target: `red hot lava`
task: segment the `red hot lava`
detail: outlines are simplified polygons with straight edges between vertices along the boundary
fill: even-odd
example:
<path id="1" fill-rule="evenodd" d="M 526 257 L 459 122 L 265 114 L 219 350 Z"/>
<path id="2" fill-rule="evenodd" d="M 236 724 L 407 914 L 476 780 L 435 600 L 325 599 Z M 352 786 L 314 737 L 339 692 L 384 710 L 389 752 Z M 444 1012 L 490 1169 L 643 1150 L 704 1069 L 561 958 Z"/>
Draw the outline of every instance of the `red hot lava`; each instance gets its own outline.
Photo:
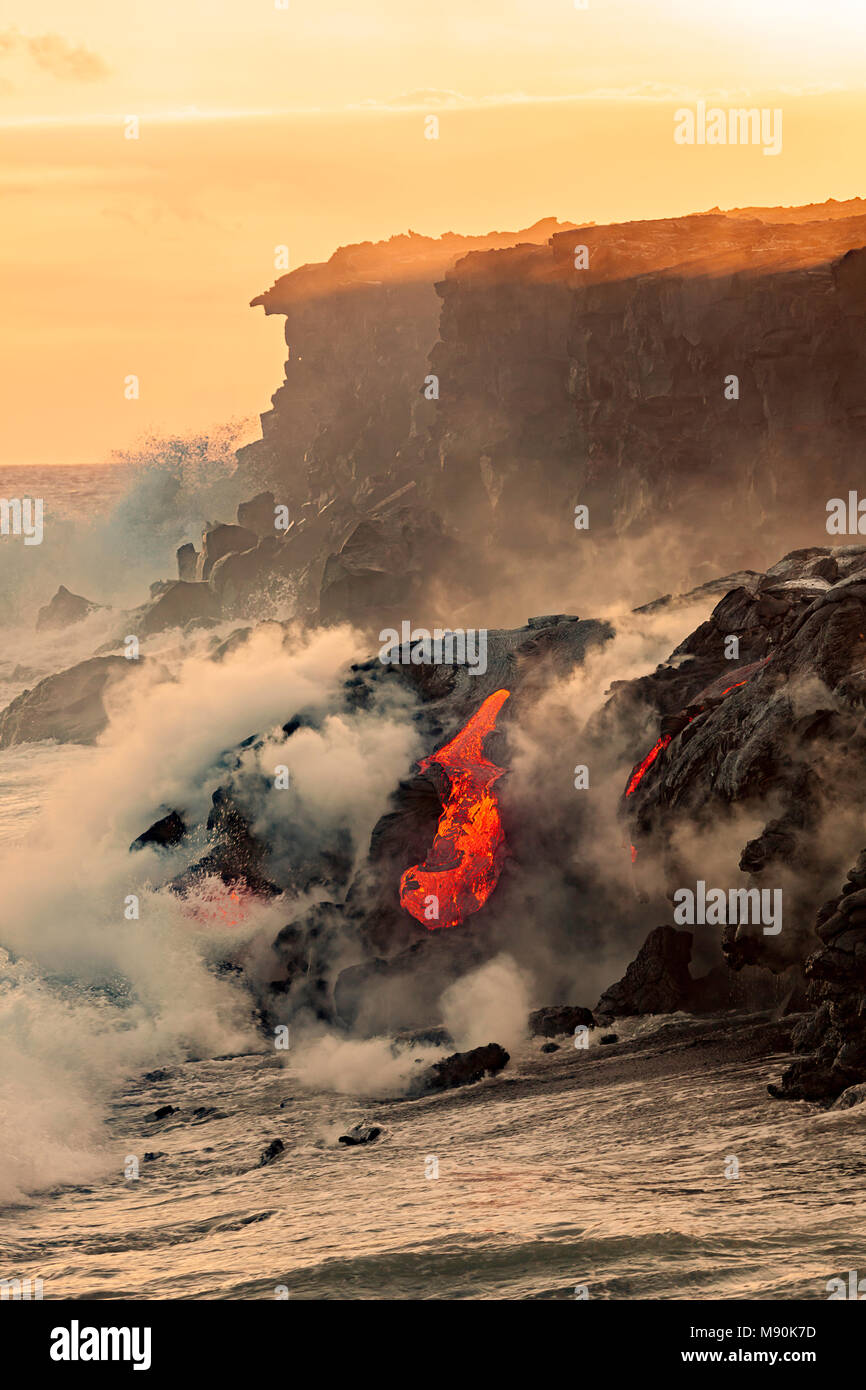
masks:
<path id="1" fill-rule="evenodd" d="M 506 771 L 483 757 L 484 738 L 495 729 L 497 717 L 510 692 L 501 689 L 488 697 L 461 732 L 442 748 L 418 764 L 421 772 L 437 763 L 449 777 L 450 791 L 441 815 L 434 840 L 425 862 L 405 870 L 400 883 L 400 904 L 429 929 L 453 927 L 481 908 L 498 882 L 507 849 L 493 783 Z"/>
<path id="2" fill-rule="evenodd" d="M 625 793 L 626 797 L 632 795 L 648 770 L 671 741 L 671 734 L 662 735 L 647 755 L 632 771 Z"/>
<path id="3" fill-rule="evenodd" d="M 671 743 L 673 735 L 663 734 L 643 760 L 634 767 L 630 775 L 624 795 L 627 798 L 635 792 L 646 774 L 660 755 Z M 719 691 L 714 688 L 719 684 L 718 680 L 699 695 L 696 699 L 720 701 L 732 691 L 746 685 L 753 674 L 771 660 L 772 652 L 770 655 L 739 669 L 746 672 L 745 678 Z M 705 702 L 697 705 L 693 714 L 684 716 L 688 724 L 707 708 Z M 638 854 L 636 846 L 630 845 L 632 863 L 636 862 Z"/>
<path id="4" fill-rule="evenodd" d="M 709 686 L 696 697 L 700 703 L 693 707 L 695 712 L 690 715 L 683 715 L 688 724 L 707 708 L 705 701 L 720 701 L 732 691 L 746 685 L 753 674 L 770 661 L 772 657 L 768 656 L 739 669 L 747 673 L 744 678 L 719 691 L 717 690 L 718 680 Z M 634 793 L 648 770 L 672 740 L 672 734 L 665 734 L 660 737 L 644 759 L 633 768 L 624 794 L 627 798 Z M 637 857 L 633 846 L 633 861 Z"/>

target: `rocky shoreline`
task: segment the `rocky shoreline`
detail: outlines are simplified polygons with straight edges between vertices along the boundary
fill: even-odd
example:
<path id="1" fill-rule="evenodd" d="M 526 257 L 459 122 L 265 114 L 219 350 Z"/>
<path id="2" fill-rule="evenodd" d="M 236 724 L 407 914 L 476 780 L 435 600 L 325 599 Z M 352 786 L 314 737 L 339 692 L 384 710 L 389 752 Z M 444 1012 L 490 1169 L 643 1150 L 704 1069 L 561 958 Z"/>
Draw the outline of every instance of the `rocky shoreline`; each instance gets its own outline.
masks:
<path id="1" fill-rule="evenodd" d="M 853 800 L 863 758 L 861 650 L 866 651 L 866 545 L 794 551 L 764 574 L 738 575 L 705 621 L 652 673 L 615 684 L 586 727 L 589 748 L 619 744 L 636 752 L 659 730 L 654 757 L 640 759 L 621 785 L 619 815 L 631 839 L 637 883 L 646 861 L 670 888 L 687 877 L 677 844 L 683 826 L 736 824 L 740 809 L 772 808 L 762 831 L 741 844 L 739 869 L 750 886 L 785 879 L 788 917 L 780 936 L 728 925 L 718 934 L 723 956 L 707 970 L 690 966 L 696 934 L 665 924 L 654 928 L 619 982 L 608 987 L 590 1013 L 586 1001 L 564 1000 L 533 1015 L 541 1035 L 551 1040 L 573 1031 L 577 1017 L 590 1026 L 615 1027 L 617 1019 L 676 1012 L 715 1017 L 722 1031 L 731 1012 L 764 1008 L 798 1020 L 791 1041 L 798 1055 L 770 1094 L 827 1105 L 866 1081 L 866 906 L 866 870 L 863 851 L 840 893 L 816 908 L 854 852 L 856 821 L 829 841 L 818 829 Z M 448 778 L 432 763 L 394 788 L 389 812 L 375 825 L 365 858 L 347 841 L 308 845 L 300 855 L 291 818 L 283 824 L 284 843 L 263 841 L 254 831 L 257 777 L 245 755 L 259 746 L 265 730 L 228 752 L 205 825 L 189 824 L 183 808 L 171 807 L 134 841 L 129 851 L 156 854 L 207 844 L 166 886 L 181 897 L 213 877 L 235 893 L 289 902 L 315 890 L 321 901 L 286 925 L 273 942 L 274 973 L 268 982 L 249 980 L 263 1027 L 309 1017 L 357 1037 L 442 1026 L 440 1000 L 447 987 L 515 945 L 502 923 L 526 854 L 520 824 L 506 816 L 510 860 L 506 880 L 470 925 L 430 932 L 403 911 L 396 892 L 406 865 L 424 858 L 447 798 Z M 501 728 L 487 740 L 507 767 L 511 738 L 531 712 L 540 687 L 569 675 L 616 638 L 611 625 L 559 614 L 530 620 L 523 629 L 489 633 L 489 670 L 474 678 L 458 665 L 354 664 L 342 688 L 343 709 L 372 708 L 385 690 L 404 688 L 416 701 L 413 717 L 424 746 L 432 751 L 451 738 L 493 688 L 511 690 Z M 80 678 L 76 668 L 36 687 L 33 710 L 22 696 L 0 716 L 0 729 L 12 743 L 24 736 L 45 737 L 43 687 Z M 98 691 L 68 706 L 80 723 L 70 733 L 82 742 L 94 736 Z M 281 737 L 287 742 L 319 715 L 289 709 Z M 476 1079 L 478 1068 L 455 1053 L 450 1068 L 460 1084 Z M 739 642 L 739 661 L 725 655 L 731 636 Z M 244 972 L 244 962 L 227 960 L 219 968 Z"/>
<path id="2" fill-rule="evenodd" d="M 849 207 L 717 214 L 599 228 L 547 222 L 490 239 L 406 238 L 340 251 L 326 266 L 302 267 L 253 302 L 287 317 L 287 376 L 263 422 L 263 438 L 240 452 L 238 477 L 250 486 L 233 519 L 214 521 L 177 551 L 177 578 L 159 578 L 137 609 L 116 610 L 62 587 L 38 612 L 40 633 L 98 621 L 111 634 L 86 661 L 41 679 L 0 711 L 0 749 L 51 739 L 93 745 L 105 730 L 116 688 L 160 671 L 159 639 L 196 642 L 210 663 L 244 662 L 264 629 L 288 652 L 322 629 L 351 622 L 355 649 L 331 705 L 287 707 L 278 729 L 256 729 L 221 755 L 204 816 L 179 803 L 155 807 L 128 849 L 181 901 L 213 880 L 237 900 L 279 903 L 287 917 L 256 973 L 240 951 L 215 965 L 246 980 L 263 1028 L 306 1019 L 357 1038 L 444 1027 L 441 999 L 449 987 L 505 954 L 521 969 L 544 961 L 533 1002 L 549 1043 L 559 1037 L 556 1010 L 610 1030 L 620 1019 L 679 1012 L 716 1019 L 721 1035 L 732 1012 L 768 1011 L 793 1019 L 794 1059 L 770 1094 L 825 1105 L 866 1082 L 866 866 L 858 793 L 866 757 L 866 544 L 804 545 L 762 570 L 730 534 L 745 497 L 759 518 L 779 502 L 764 539 L 824 522 L 803 509 L 833 452 L 833 493 L 856 484 L 865 422 L 858 392 L 866 316 L 866 217 L 857 199 Z M 485 631 L 484 670 L 426 655 L 413 635 L 384 663 L 374 634 L 434 609 L 487 611 L 526 554 L 574 559 L 576 505 L 594 518 L 576 582 L 617 589 L 616 542 L 680 516 L 713 510 L 718 534 L 707 546 L 699 527 L 684 574 L 694 586 L 642 602 L 615 621 L 554 611 Z M 263 830 L 269 786 L 256 760 L 265 743 L 288 760 L 301 731 L 399 705 L 423 754 L 397 782 L 366 843 L 341 825 L 315 830 L 289 796 Z M 452 840 L 433 853 L 458 776 L 435 760 L 495 696 L 500 720 L 474 753 L 497 781 L 496 872 L 459 925 L 424 926 L 422 885 L 466 867 L 471 805 Z M 717 933 L 684 931 L 667 919 L 677 892 L 705 877 L 708 862 L 735 893 L 784 895 L 784 928 L 723 920 Z M 604 655 L 668 615 L 712 608 L 654 669 L 607 681 Z M 575 702 L 563 723 L 551 726 L 544 701 L 576 680 L 599 681 L 586 719 Z M 612 963 L 597 1004 L 573 997 L 573 982 L 592 955 Z M 472 1061 L 471 1049 L 441 1066 L 460 1085 L 506 1065 L 497 1053 Z M 723 395 L 724 364 L 742 359 L 743 400 Z M 561 769 L 573 761 L 592 777 L 585 801 Z M 419 897 L 411 916 L 400 889 L 408 869 Z M 359 335 L 374 321 L 373 346 L 357 369 Z M 587 274 L 574 268 L 575 237 L 589 250 Z"/>

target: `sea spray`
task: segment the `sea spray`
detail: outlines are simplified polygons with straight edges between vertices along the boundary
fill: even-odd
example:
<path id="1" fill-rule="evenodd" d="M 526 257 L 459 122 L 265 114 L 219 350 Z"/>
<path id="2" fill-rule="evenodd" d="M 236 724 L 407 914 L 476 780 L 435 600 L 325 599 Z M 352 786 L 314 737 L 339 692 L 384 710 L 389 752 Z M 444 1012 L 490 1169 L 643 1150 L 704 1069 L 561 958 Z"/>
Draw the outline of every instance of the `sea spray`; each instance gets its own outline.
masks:
<path id="1" fill-rule="evenodd" d="M 346 786 L 355 785 L 357 800 L 347 799 L 360 844 L 386 806 L 388 791 L 416 753 L 408 703 L 394 705 L 388 718 L 378 721 L 379 712 L 337 715 L 348 660 L 364 648 L 349 628 L 337 628 L 307 636 L 268 626 L 220 662 L 211 659 L 202 635 L 189 653 L 170 643 L 137 688 L 110 701 L 109 726 L 93 750 L 38 745 L 28 750 L 27 766 L 50 759 L 48 776 L 29 786 L 44 804 L 23 814 L 16 773 L 24 770 L 20 748 L 0 752 L 0 784 L 16 807 L 10 834 L 0 845 L 4 895 L 0 974 L 0 1035 L 5 1077 L 0 1102 L 5 1157 L 0 1165 L 0 1201 L 19 1200 L 25 1192 L 58 1183 L 90 1180 L 120 1161 L 107 1142 L 105 1120 L 112 1093 L 134 1074 L 192 1058 L 269 1049 L 254 1021 L 252 996 L 234 974 L 222 975 L 213 968 L 227 954 L 243 953 L 265 979 L 271 941 L 299 905 L 252 899 L 238 924 L 197 915 L 194 902 L 169 891 L 165 884 L 191 850 L 129 853 L 130 842 L 153 818 L 160 805 L 182 805 L 189 818 L 203 817 L 226 769 L 226 754 L 257 729 L 266 735 L 260 749 L 285 752 L 278 728 L 302 707 L 317 715 L 318 732 L 298 741 L 293 771 L 312 823 L 320 824 L 345 803 Z M 277 826 L 282 793 L 274 789 L 260 809 L 262 825 Z M 130 919 L 123 906 L 134 897 L 138 914 Z"/>

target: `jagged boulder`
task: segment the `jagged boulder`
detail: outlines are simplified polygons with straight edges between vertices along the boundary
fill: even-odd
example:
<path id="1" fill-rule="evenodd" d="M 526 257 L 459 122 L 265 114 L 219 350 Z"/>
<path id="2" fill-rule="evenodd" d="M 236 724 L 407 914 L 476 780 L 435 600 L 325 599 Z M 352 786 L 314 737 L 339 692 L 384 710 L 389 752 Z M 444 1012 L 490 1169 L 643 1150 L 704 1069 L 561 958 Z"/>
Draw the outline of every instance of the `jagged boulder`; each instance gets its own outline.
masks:
<path id="1" fill-rule="evenodd" d="M 275 532 L 275 497 L 273 491 L 263 491 L 249 500 L 239 504 L 237 510 L 237 520 L 238 526 L 254 533 L 260 537 L 273 536 Z"/>
<path id="2" fill-rule="evenodd" d="M 837 1110 L 848 1109 L 866 1102 L 866 1083 L 860 1083 L 848 1088 L 840 1094 L 834 1103 L 832 1109 Z"/>
<path id="3" fill-rule="evenodd" d="M 93 612 L 98 610 L 104 606 L 69 591 L 64 585 L 60 585 L 50 602 L 39 610 L 36 625 L 37 631 L 65 628 L 79 622 Z"/>
<path id="4" fill-rule="evenodd" d="M 174 627 L 184 627 L 187 623 L 220 619 L 221 611 L 219 600 L 207 583 L 180 581 L 174 582 L 146 608 L 139 622 L 139 632 L 146 636 Z"/>
<path id="5" fill-rule="evenodd" d="M 278 1159 L 285 1149 L 283 1142 L 278 1138 L 274 1138 L 261 1152 L 258 1167 L 266 1166 Z"/>
<path id="6" fill-rule="evenodd" d="M 693 934 L 664 924 L 650 933 L 634 961 L 628 966 L 625 976 L 602 995 L 594 1010 L 594 1014 L 614 1017 L 673 1012 L 689 1007 L 693 983 L 689 971 Z"/>
<path id="7" fill-rule="evenodd" d="M 266 591 L 281 572 L 285 575 L 291 571 L 289 550 L 279 538 L 272 536 L 257 540 L 255 546 L 247 549 L 228 553 L 216 561 L 210 573 L 210 585 L 226 608 L 237 607 L 258 591 Z"/>
<path id="8" fill-rule="evenodd" d="M 196 564 L 196 579 L 202 581 L 208 580 L 214 567 L 218 561 L 228 554 L 246 551 L 255 548 L 260 538 L 256 532 L 244 526 L 229 524 L 219 524 L 204 533 L 202 550 L 198 556 Z"/>
<path id="9" fill-rule="evenodd" d="M 212 794 L 212 807 L 207 820 L 207 830 L 211 843 L 208 853 L 178 876 L 170 884 L 172 890 L 182 895 L 204 878 L 212 875 L 218 877 L 227 885 L 241 884 L 247 889 L 264 897 L 278 896 L 280 889 L 263 872 L 268 856 L 268 848 L 253 835 L 249 819 L 225 788 L 219 788 Z"/>
<path id="10" fill-rule="evenodd" d="M 186 833 L 187 828 L 181 815 L 177 811 L 173 810 L 165 816 L 155 822 L 132 842 L 129 850 L 134 851 L 150 846 L 161 848 L 167 848 L 172 847 L 180 843 Z"/>
<path id="11" fill-rule="evenodd" d="M 354 1147 L 373 1143 L 383 1133 L 380 1126 L 366 1126 L 358 1123 L 345 1134 L 338 1137 L 338 1142 L 347 1147 Z"/>
<path id="12" fill-rule="evenodd" d="M 190 582 L 195 582 L 198 553 L 191 541 L 183 544 L 177 549 L 176 557 L 179 581 Z"/>
<path id="13" fill-rule="evenodd" d="M 405 612 L 431 574 L 448 561 L 449 554 L 455 550 L 455 543 L 444 531 L 440 518 L 429 509 L 405 507 L 386 519 L 367 519 L 358 524 L 336 554 L 329 555 L 325 564 L 320 593 L 320 615 L 323 622 L 348 620 L 362 622 L 398 611 Z"/>

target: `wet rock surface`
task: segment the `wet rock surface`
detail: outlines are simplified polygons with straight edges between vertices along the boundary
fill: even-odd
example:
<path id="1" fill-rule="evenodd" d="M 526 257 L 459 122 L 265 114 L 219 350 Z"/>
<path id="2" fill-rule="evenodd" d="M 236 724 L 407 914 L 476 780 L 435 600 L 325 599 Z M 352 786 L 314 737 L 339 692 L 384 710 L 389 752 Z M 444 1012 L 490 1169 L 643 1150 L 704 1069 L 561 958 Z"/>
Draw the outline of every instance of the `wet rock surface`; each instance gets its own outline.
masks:
<path id="1" fill-rule="evenodd" d="M 146 1117 L 152 1121 L 159 1121 L 169 1117 L 173 1114 L 178 1113 L 178 1108 L 170 1104 L 167 1104 L 157 1109 L 152 1115 Z"/>
<path id="2" fill-rule="evenodd" d="M 578 1006 L 550 1006 L 532 1012 L 529 1017 L 529 1027 L 530 1035 L 551 1038 L 573 1033 L 578 1026 L 592 1028 L 596 1025 L 593 1015 L 589 1009 Z"/>
<path id="3" fill-rule="evenodd" d="M 259 1161 L 259 1167 L 266 1166 L 278 1159 L 285 1150 L 285 1146 L 280 1138 L 275 1138 L 262 1150 Z"/>
<path id="4" fill-rule="evenodd" d="M 259 537 L 255 531 L 244 526 L 221 523 L 206 531 L 203 537 L 202 552 L 197 556 L 195 579 L 203 581 L 209 580 L 216 564 L 227 555 L 252 550 L 258 545 Z"/>
<path id="5" fill-rule="evenodd" d="M 490 1043 L 463 1053 L 456 1053 L 430 1066 L 415 1080 L 414 1091 L 419 1092 L 440 1091 L 474 1083 L 489 1075 L 494 1076 L 505 1067 L 510 1059 L 508 1052 L 498 1044 Z"/>
<path id="6" fill-rule="evenodd" d="M 362 1124 L 358 1124 L 338 1138 L 338 1142 L 347 1147 L 361 1146 L 375 1142 L 383 1132 L 380 1126 L 366 1126 Z"/>

